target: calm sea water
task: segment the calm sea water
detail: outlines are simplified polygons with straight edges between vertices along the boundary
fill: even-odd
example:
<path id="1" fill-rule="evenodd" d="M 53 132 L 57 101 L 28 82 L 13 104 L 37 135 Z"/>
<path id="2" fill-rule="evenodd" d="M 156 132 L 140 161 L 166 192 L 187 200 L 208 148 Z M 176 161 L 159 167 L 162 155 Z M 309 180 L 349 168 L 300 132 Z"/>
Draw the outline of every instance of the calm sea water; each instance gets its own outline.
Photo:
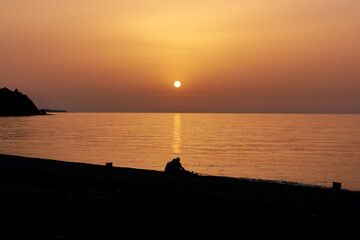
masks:
<path id="1" fill-rule="evenodd" d="M 163 170 L 167 161 L 179 156 L 183 165 L 186 169 L 204 174 L 246 178 L 288 181 L 325 186 L 331 186 L 333 181 L 342 182 L 343 188 L 360 191 L 360 115 L 310 114 L 204 114 L 170 113 L 58 113 L 50 116 L 16 117 L 0 117 L 0 153 L 87 163 L 101 164 L 112 162 L 117 166 L 159 170 Z"/>

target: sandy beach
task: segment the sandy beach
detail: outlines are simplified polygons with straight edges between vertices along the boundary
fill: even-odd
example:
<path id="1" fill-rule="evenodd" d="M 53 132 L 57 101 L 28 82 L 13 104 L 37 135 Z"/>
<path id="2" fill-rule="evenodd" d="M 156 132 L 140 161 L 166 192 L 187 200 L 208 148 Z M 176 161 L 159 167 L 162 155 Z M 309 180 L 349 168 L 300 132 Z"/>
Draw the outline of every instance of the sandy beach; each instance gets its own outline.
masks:
<path id="1" fill-rule="evenodd" d="M 250 236 L 254 238 L 303 239 L 317 237 L 321 239 L 345 239 L 355 234 L 360 223 L 360 192 L 327 188 L 304 186 L 209 176 L 170 176 L 158 171 L 113 167 L 4 155 L 0 155 L 0 201 L 2 221 L 6 223 L 2 226 L 4 239 L 28 239 L 32 237 L 51 239 L 109 239 L 123 237 L 125 232 L 137 235 L 152 233 L 166 236 L 173 229 L 177 234 L 186 233 L 197 236 L 212 236 L 217 233 L 221 236 Z"/>

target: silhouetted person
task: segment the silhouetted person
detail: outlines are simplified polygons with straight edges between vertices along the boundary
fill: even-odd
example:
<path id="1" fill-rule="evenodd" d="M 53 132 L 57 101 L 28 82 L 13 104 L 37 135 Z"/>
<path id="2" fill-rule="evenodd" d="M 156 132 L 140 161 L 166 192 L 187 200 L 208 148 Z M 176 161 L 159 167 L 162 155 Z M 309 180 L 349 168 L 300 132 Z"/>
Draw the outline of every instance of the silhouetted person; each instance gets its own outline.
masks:
<path id="1" fill-rule="evenodd" d="M 180 158 L 176 158 L 166 164 L 165 171 L 165 173 L 172 174 L 178 174 L 185 173 L 189 173 L 189 172 L 185 170 L 182 166 L 180 162 Z"/>

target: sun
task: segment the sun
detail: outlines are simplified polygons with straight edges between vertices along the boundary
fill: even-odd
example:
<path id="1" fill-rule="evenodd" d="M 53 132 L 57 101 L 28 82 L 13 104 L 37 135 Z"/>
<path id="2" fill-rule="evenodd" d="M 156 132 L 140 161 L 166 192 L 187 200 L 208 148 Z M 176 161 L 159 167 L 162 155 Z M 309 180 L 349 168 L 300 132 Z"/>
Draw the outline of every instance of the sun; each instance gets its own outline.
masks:
<path id="1" fill-rule="evenodd" d="M 178 88 L 181 86 L 181 82 L 179 81 L 175 81 L 174 84 L 175 87 Z"/>

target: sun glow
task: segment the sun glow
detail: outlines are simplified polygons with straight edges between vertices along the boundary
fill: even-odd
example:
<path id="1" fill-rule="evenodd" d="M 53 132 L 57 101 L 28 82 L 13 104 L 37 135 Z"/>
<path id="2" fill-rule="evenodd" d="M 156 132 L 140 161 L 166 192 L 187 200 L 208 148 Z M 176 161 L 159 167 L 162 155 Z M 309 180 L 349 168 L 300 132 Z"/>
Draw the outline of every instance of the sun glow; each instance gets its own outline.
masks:
<path id="1" fill-rule="evenodd" d="M 179 81 L 175 81 L 174 84 L 175 87 L 178 88 L 181 86 L 181 82 Z"/>

